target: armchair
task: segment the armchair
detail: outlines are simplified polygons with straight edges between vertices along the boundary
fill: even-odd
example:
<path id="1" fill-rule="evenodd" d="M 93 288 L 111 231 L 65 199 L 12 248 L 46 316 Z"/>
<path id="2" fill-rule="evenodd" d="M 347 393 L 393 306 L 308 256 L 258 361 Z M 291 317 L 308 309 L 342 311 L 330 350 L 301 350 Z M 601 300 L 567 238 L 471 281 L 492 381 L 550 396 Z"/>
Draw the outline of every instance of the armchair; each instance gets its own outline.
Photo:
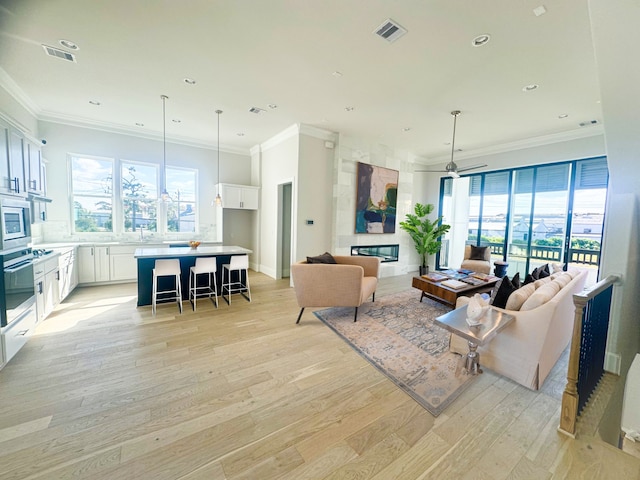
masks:
<path id="1" fill-rule="evenodd" d="M 378 281 L 380 258 L 363 256 L 333 256 L 337 264 L 312 264 L 302 261 L 292 264 L 291 270 L 297 301 L 301 309 L 296 322 L 298 324 L 306 307 L 332 307 L 336 306 L 355 307 L 354 323 L 357 319 L 358 307 L 372 295 L 374 300 Z"/>
<path id="2" fill-rule="evenodd" d="M 472 245 L 465 245 L 464 258 L 461 264 L 461 268 L 471 270 L 479 273 L 490 274 L 491 266 L 490 262 L 491 258 L 491 252 L 489 247 L 477 247 L 472 248 Z M 481 253 L 478 248 L 484 249 Z M 478 255 L 482 255 L 480 259 Z"/>

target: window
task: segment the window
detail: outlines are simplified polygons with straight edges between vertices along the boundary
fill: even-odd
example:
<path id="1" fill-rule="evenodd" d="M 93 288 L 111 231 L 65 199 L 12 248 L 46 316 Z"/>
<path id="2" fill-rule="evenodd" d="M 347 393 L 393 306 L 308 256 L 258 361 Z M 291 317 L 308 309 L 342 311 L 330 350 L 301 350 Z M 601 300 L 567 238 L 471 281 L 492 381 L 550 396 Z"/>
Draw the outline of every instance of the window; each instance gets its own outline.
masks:
<path id="1" fill-rule="evenodd" d="M 73 232 L 113 232 L 113 181 L 114 161 L 110 159 L 84 156 L 71 156 L 71 182 L 73 211 L 72 215 L 73 221 Z"/>
<path id="2" fill-rule="evenodd" d="M 167 232 L 196 232 L 197 216 L 196 190 L 197 180 L 197 171 L 191 169 L 172 167 L 167 167 L 166 172 L 166 182 L 167 190 L 172 200 L 167 205 Z"/>
<path id="3" fill-rule="evenodd" d="M 152 231 L 157 231 L 158 169 L 156 165 L 122 161 L 121 166 L 121 192 L 124 226 L 124 232 L 132 232 L 142 228 Z"/>

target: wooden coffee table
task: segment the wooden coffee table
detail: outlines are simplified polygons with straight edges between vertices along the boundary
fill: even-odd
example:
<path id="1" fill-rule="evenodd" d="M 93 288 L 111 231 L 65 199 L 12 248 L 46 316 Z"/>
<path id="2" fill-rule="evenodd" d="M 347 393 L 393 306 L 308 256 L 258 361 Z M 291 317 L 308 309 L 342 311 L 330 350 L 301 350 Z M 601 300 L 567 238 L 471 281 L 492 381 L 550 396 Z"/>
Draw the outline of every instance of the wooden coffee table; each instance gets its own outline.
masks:
<path id="1" fill-rule="evenodd" d="M 422 277 L 413 277 L 412 283 L 412 287 L 416 288 L 422 291 L 420 302 L 425 296 L 441 302 L 455 307 L 457 298 L 461 296 L 471 296 L 476 293 L 482 293 L 490 291 L 499 279 L 497 278 L 479 285 L 470 285 L 456 289 L 443 285 L 439 282 L 432 281 Z"/>

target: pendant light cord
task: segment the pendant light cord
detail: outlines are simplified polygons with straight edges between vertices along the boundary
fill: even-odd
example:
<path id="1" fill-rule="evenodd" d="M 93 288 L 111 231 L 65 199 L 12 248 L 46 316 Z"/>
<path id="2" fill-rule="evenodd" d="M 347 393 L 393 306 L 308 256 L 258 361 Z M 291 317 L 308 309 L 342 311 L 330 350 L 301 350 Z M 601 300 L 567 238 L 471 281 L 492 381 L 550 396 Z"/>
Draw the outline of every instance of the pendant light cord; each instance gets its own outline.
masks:
<path id="1" fill-rule="evenodd" d="M 169 97 L 165 95 L 161 95 L 163 106 L 163 171 L 161 172 L 162 178 L 162 186 L 163 186 L 161 195 L 167 195 L 166 186 L 166 100 Z"/>
<path id="2" fill-rule="evenodd" d="M 454 116 L 453 133 L 453 135 L 451 145 L 452 143 L 451 156 L 451 163 L 454 163 L 455 140 L 456 126 L 457 116 L 461 113 L 459 110 L 455 110 L 450 113 Z"/>

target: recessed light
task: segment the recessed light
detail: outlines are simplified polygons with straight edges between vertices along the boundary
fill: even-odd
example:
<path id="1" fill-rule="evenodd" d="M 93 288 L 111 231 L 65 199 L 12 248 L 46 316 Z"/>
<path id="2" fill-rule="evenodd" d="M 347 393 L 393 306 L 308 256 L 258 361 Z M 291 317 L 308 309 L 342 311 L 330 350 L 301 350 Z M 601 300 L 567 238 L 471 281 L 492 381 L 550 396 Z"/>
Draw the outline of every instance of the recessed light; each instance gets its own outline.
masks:
<path id="1" fill-rule="evenodd" d="M 191 85 L 195 85 L 196 84 L 196 80 L 187 77 L 183 79 L 184 83 Z"/>
<path id="2" fill-rule="evenodd" d="M 135 125 L 140 127 L 144 127 L 144 123 L 136 122 Z"/>
<path id="3" fill-rule="evenodd" d="M 406 132 L 411 131 L 411 127 L 405 127 L 401 130 L 404 132 Z"/>
<path id="4" fill-rule="evenodd" d="M 245 133 L 239 132 L 238 131 L 237 136 L 242 137 L 246 134 L 243 134 Z"/>
<path id="5" fill-rule="evenodd" d="M 268 104 L 268 107 L 271 109 L 276 109 L 279 107 L 275 104 L 271 103 L 272 104 Z"/>
<path id="6" fill-rule="evenodd" d="M 539 88 L 540 87 L 536 84 L 531 84 L 524 86 L 522 89 L 522 91 L 527 92 L 535 90 Z"/>
<path id="7" fill-rule="evenodd" d="M 545 6 L 543 5 L 541 5 L 533 9 L 533 13 L 537 16 L 539 16 L 544 15 L 547 11 Z"/>
<path id="8" fill-rule="evenodd" d="M 344 75 L 339 71 L 335 71 L 331 74 L 335 77 L 340 77 Z"/>
<path id="9" fill-rule="evenodd" d="M 179 119 L 172 119 L 172 122 L 175 123 L 181 123 L 181 120 Z"/>
<path id="10" fill-rule="evenodd" d="M 91 100 L 88 102 L 92 105 L 99 106 L 101 105 L 101 102 L 93 100 Z"/>
<path id="11" fill-rule="evenodd" d="M 354 107 L 352 106 L 347 106 L 346 108 L 345 106 L 345 111 L 350 112 L 354 110 Z"/>
<path id="12" fill-rule="evenodd" d="M 560 119 L 564 119 L 568 117 L 570 115 L 566 114 L 562 114 L 558 115 L 559 120 Z"/>
<path id="13" fill-rule="evenodd" d="M 68 40 L 61 39 L 59 42 L 63 47 L 73 50 L 79 50 L 79 46 L 73 42 Z"/>
<path id="14" fill-rule="evenodd" d="M 479 47 L 484 45 L 488 43 L 490 39 L 491 38 L 489 34 L 481 34 L 473 39 L 472 42 L 472 46 L 475 47 Z"/>

